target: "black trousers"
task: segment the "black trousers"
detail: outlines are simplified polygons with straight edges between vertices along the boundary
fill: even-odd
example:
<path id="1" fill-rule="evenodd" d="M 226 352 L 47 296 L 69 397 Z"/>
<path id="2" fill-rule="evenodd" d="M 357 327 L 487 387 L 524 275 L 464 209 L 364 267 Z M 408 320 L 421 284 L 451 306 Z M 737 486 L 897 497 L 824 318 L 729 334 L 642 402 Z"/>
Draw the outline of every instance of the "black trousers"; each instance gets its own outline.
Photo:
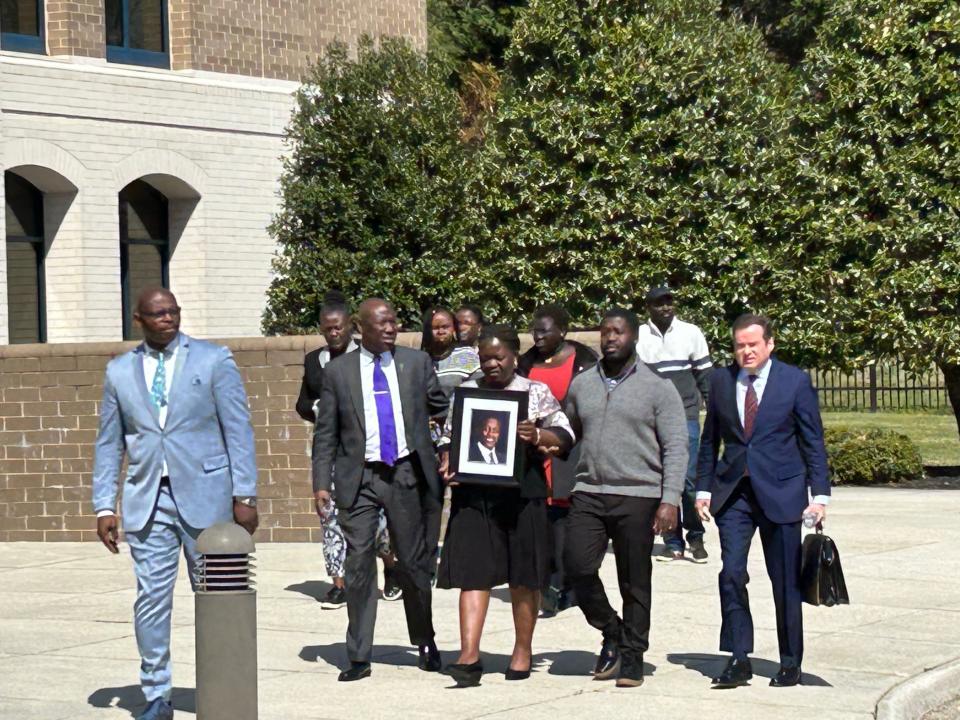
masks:
<path id="1" fill-rule="evenodd" d="M 565 568 L 579 605 L 590 625 L 603 633 L 604 639 L 617 641 L 625 661 L 640 662 L 649 645 L 652 564 L 651 553 L 654 542 L 653 521 L 661 499 L 578 492 L 573 494 L 567 528 Z M 610 539 L 613 543 L 619 584 L 623 605 L 623 620 L 609 603 L 599 572 Z"/>
<path id="2" fill-rule="evenodd" d="M 547 516 L 551 527 L 553 546 L 551 569 L 550 586 L 558 591 L 570 591 L 570 583 L 565 571 L 564 560 L 565 549 L 567 540 L 567 528 L 569 520 L 569 507 L 553 505 L 547 505 Z"/>
<path id="3" fill-rule="evenodd" d="M 427 553 L 431 578 L 436 574 L 441 524 L 442 524 L 443 500 L 442 495 L 438 496 L 425 481 L 421 481 L 419 487 L 424 526 L 426 554 Z"/>
<path id="4" fill-rule="evenodd" d="M 406 458 L 393 467 L 377 463 L 368 464 L 364 469 L 359 494 L 352 507 L 338 509 L 340 523 L 347 546 L 344 572 L 348 613 L 347 652 L 350 662 L 370 662 L 378 602 L 375 540 L 380 507 L 385 510 L 392 547 L 397 558 L 396 577 L 403 590 L 403 601 L 410 640 L 413 645 L 425 645 L 433 639 L 431 588 L 432 558 L 428 558 L 418 476 L 411 458 Z"/>

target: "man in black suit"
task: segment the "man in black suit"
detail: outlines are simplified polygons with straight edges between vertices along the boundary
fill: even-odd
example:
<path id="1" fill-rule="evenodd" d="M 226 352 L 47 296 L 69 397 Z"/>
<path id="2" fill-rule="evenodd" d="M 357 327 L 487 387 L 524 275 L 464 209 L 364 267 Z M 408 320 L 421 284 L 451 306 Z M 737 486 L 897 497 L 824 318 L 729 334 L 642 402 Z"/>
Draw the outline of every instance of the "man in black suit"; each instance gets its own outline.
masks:
<path id="1" fill-rule="evenodd" d="M 494 415 L 481 416 L 482 421 L 476 440 L 471 444 L 468 456 L 469 461 L 490 464 L 497 464 L 502 465 L 506 463 L 506 457 L 505 453 L 498 451 L 497 447 L 501 433 L 501 423 L 499 418 Z"/>
<path id="2" fill-rule="evenodd" d="M 431 602 L 431 558 L 428 554 L 420 490 L 440 496 L 441 490 L 429 428 L 429 416 L 445 411 L 449 404 L 436 378 L 429 355 L 419 351 L 396 346 L 397 322 L 393 308 L 383 299 L 366 299 L 359 308 L 361 350 L 337 358 L 327 364 L 320 403 L 324 410 L 317 419 L 313 448 L 313 489 L 319 501 L 328 501 L 335 472 L 334 493 L 347 546 L 345 574 L 349 623 L 346 642 L 350 667 L 339 675 L 341 682 L 368 678 L 377 605 L 375 539 L 380 508 L 385 509 L 403 595 L 410 642 L 418 647 L 420 669 L 439 671 L 441 658 L 434 642 Z"/>
<path id="3" fill-rule="evenodd" d="M 816 522 L 822 521 L 830 493 L 825 446 L 816 390 L 806 372 L 770 357 L 775 347 L 768 318 L 756 315 L 742 315 L 733 324 L 735 364 L 712 374 L 706 417 L 698 460 L 696 509 L 705 522 L 715 515 L 720 537 L 722 561 L 719 583 L 722 617 L 720 649 L 732 653 L 726 669 L 712 681 L 719 687 L 746 685 L 753 676 L 748 656 L 754 646 L 753 625 L 747 591 L 747 560 L 754 533 L 759 529 L 767 571 L 773 588 L 781 668 L 769 684 L 781 688 L 800 684 L 802 655 L 801 518 L 808 515 Z"/>

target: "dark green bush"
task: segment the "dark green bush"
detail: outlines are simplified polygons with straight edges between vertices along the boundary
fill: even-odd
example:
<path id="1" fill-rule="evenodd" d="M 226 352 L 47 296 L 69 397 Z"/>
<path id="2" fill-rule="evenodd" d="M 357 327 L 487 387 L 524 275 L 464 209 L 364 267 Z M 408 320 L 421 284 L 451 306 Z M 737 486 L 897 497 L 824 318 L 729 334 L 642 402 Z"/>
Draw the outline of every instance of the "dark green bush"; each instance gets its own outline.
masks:
<path id="1" fill-rule="evenodd" d="M 920 454 L 915 444 L 905 435 L 887 430 L 838 427 L 827 429 L 825 435 L 831 477 L 834 484 L 872 485 L 881 484 L 891 484 L 923 477 L 923 466 Z"/>
<path id="2" fill-rule="evenodd" d="M 457 94 L 447 86 L 448 67 L 433 56 L 425 57 L 400 40 L 383 39 L 378 47 L 364 38 L 352 59 L 344 45 L 333 45 L 313 69 L 296 96 L 296 106 L 288 131 L 288 150 L 281 179 L 281 208 L 269 230 L 279 245 L 262 326 L 266 334 L 307 332 L 316 327 L 320 300 L 327 288 L 340 288 L 352 300 L 378 295 L 393 300 L 405 325 L 415 324 L 422 307 L 455 297 L 460 288 L 459 274 L 469 271 L 464 244 L 476 238 L 475 205 L 466 198 L 471 170 L 471 147 L 459 141 L 460 109 Z"/>
<path id="3" fill-rule="evenodd" d="M 761 31 L 734 18 L 720 16 L 720 0 L 533 0 L 517 22 L 507 60 L 496 131 L 488 136 L 485 157 L 493 239 L 480 250 L 491 270 L 473 290 L 500 318 L 527 318 L 538 302 L 565 303 L 577 325 L 593 325 L 611 304 L 638 305 L 649 285 L 668 282 L 678 287 L 685 317 L 706 326 L 710 336 L 727 338 L 729 318 L 753 304 L 753 286 L 765 270 L 749 260 L 756 243 L 780 242 L 778 214 L 790 168 L 788 138 L 791 89 L 789 71 L 769 54 Z"/>

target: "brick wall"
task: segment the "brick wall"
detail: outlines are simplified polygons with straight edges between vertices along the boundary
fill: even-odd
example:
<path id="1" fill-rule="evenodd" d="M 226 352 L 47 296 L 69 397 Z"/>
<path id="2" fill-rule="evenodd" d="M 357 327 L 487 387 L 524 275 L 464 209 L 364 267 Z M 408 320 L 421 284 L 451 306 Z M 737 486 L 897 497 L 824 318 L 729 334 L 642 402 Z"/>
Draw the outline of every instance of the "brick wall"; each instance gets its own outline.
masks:
<path id="1" fill-rule="evenodd" d="M 418 48 L 425 48 L 427 36 L 425 0 L 302 0 L 168 0 L 168 30 L 172 70 L 190 69 L 298 81 L 310 62 L 318 56 L 329 42 L 337 39 L 352 45 L 362 34 L 378 37 L 385 35 L 408 37 Z M 46 26 L 50 55 L 70 55 L 105 58 L 104 0 L 48 0 L 46 7 Z M 152 25 L 147 29 L 159 29 L 159 25 Z"/>
<path id="2" fill-rule="evenodd" d="M 99 58 L 105 58 L 104 0 L 46 0 L 46 26 L 49 54 L 54 55 L 70 55 Z"/>
<path id="3" fill-rule="evenodd" d="M 0 541 L 96 541 L 91 504 L 91 474 L 104 367 L 110 358 L 135 346 L 129 343 L 0 346 Z M 322 344 L 318 337 L 281 337 L 223 340 L 232 349 L 245 382 L 255 430 L 261 519 L 257 541 L 321 541 L 321 530 L 313 508 L 309 472 L 310 427 L 293 411 L 302 376 L 304 352 Z M 596 345 L 596 333 L 574 334 L 581 341 Z M 402 336 L 401 344 L 419 345 L 418 333 Z"/>
<path id="4" fill-rule="evenodd" d="M 329 0 L 291 3 L 287 0 L 170 0 L 171 59 L 173 70 L 190 69 L 298 81 L 309 64 L 330 41 L 337 40 L 352 44 L 363 34 L 378 37 L 384 35 L 408 37 L 418 48 L 426 47 L 426 20 L 424 0 Z"/>

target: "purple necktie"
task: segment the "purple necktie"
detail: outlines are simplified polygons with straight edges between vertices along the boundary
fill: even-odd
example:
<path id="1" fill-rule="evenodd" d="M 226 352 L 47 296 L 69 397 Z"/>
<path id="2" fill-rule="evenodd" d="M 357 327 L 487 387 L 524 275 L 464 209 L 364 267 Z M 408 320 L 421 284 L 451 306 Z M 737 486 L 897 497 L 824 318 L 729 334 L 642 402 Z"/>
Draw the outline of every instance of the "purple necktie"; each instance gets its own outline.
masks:
<path id="1" fill-rule="evenodd" d="M 380 446 L 381 461 L 391 467 L 396 463 L 398 452 L 397 434 L 393 410 L 392 398 L 386 376 L 381 366 L 381 356 L 377 355 L 374 359 L 373 380 L 373 388 L 376 404 Z"/>

